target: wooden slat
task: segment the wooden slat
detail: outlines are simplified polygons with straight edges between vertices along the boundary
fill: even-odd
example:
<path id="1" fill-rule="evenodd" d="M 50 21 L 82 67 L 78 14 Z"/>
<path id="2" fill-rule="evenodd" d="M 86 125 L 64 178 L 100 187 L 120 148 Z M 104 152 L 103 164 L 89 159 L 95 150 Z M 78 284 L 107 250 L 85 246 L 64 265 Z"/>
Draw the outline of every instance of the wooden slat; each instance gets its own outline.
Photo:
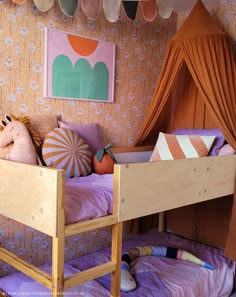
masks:
<path id="1" fill-rule="evenodd" d="M 80 272 L 71 276 L 65 278 L 64 286 L 65 288 L 66 289 L 74 287 L 78 285 L 97 278 L 106 274 L 113 272 L 116 268 L 116 264 L 112 262 L 107 262 L 107 263 L 91 268 L 85 271 Z"/>
<path id="2" fill-rule="evenodd" d="M 19 270 L 23 272 L 30 277 L 34 279 L 46 287 L 50 289 L 52 289 L 52 276 L 47 273 L 27 262 L 10 252 L 2 248 L 0 248 L 0 258 L 5 262 L 9 264 Z"/>
<path id="3" fill-rule="evenodd" d="M 150 162 L 137 164 L 121 165 L 115 165 L 115 178 L 118 179 L 119 211 L 118 217 L 119 221 L 123 221 L 179 207 L 228 195 L 234 193 L 236 169 L 236 155 L 231 156 L 209 157 L 201 158 L 177 160 L 154 162 Z"/>
<path id="4" fill-rule="evenodd" d="M 57 170 L 50 168 L 30 165 L 4 160 L 0 160 L 0 213 L 5 216 L 12 219 L 29 226 L 51 236 L 57 236 L 57 207 L 58 189 L 61 185 L 64 177 L 64 170 Z"/>
<path id="5" fill-rule="evenodd" d="M 116 263 L 116 269 L 112 272 L 111 277 L 111 283 L 110 292 L 112 297 L 120 297 L 120 293 L 121 271 L 121 267 L 122 245 L 122 231 L 123 227 L 122 223 L 119 223 L 112 226 L 112 243 L 111 258 L 114 263 Z M 114 170 L 113 199 L 113 213 L 118 214 L 119 200 L 119 168 L 115 166 Z"/>
<path id="6" fill-rule="evenodd" d="M 64 227 L 65 229 L 65 210 L 64 206 L 65 192 L 65 180 L 63 180 L 63 184 L 58 183 L 58 191 L 57 218 L 57 237 L 53 237 L 52 240 L 52 282 L 53 280 L 52 296 L 63 296 L 64 288 L 64 258 L 65 232 Z"/>
<path id="7" fill-rule="evenodd" d="M 161 212 L 157 215 L 159 216 L 158 219 L 158 230 L 159 232 L 163 232 L 165 229 L 165 212 Z"/>
<path id="8" fill-rule="evenodd" d="M 119 153 L 136 152 L 153 151 L 154 147 L 155 146 L 139 146 L 135 147 L 111 147 L 111 151 L 114 153 Z"/>
<path id="9" fill-rule="evenodd" d="M 116 263 L 116 269 L 112 272 L 111 277 L 111 286 L 110 290 L 111 294 L 112 297 L 120 297 L 120 293 L 121 273 L 121 267 L 122 247 L 122 223 L 121 223 L 114 225 L 112 228 L 112 252 L 111 257 L 113 262 Z"/>
<path id="10" fill-rule="evenodd" d="M 117 215 L 110 215 L 108 216 L 99 218 L 83 222 L 67 225 L 65 227 L 65 235 L 66 237 L 72 235 L 85 232 L 90 230 L 94 230 L 94 229 L 96 225 L 96 229 L 104 227 L 117 223 L 118 221 Z"/>
<path id="11" fill-rule="evenodd" d="M 53 282 L 52 291 L 52 296 L 59 296 L 57 295 L 63 296 L 62 294 L 64 291 L 64 284 L 63 286 L 64 278 L 64 240 L 63 242 L 61 237 L 57 238 L 57 237 L 52 239 L 52 284 Z"/>

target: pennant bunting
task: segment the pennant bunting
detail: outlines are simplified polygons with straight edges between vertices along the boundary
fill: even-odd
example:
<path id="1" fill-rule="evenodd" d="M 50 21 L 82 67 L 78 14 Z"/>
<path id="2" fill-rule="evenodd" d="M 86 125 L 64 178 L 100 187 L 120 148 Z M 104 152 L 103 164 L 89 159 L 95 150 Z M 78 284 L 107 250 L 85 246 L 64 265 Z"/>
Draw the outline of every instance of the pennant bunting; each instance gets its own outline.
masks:
<path id="1" fill-rule="evenodd" d="M 64 14 L 70 17 L 72 17 L 76 15 L 79 7 L 79 0 L 57 0 L 59 1 L 59 5 L 61 9 Z"/>
<path id="2" fill-rule="evenodd" d="M 133 20 L 135 19 L 137 11 L 138 1 L 122 1 L 124 9 L 128 17 L 129 18 Z"/>
<path id="3" fill-rule="evenodd" d="M 155 18 L 157 14 L 157 7 L 156 0 L 150 0 L 148 1 L 140 1 L 139 3 L 141 7 L 144 19 L 147 21 L 153 21 Z"/>
<path id="4" fill-rule="evenodd" d="M 87 17 L 87 18 L 91 20 L 95 20 L 97 17 L 98 16 L 101 4 L 101 0 L 81 0 L 81 7 L 83 11 Z"/>
<path id="5" fill-rule="evenodd" d="M 166 19 L 170 17 L 172 13 L 172 0 L 158 0 L 159 15 L 164 19 Z"/>
<path id="6" fill-rule="evenodd" d="M 119 19 L 120 13 L 121 4 L 121 0 L 103 0 L 103 7 L 104 13 L 106 17 L 109 22 L 115 22 Z"/>
<path id="7" fill-rule="evenodd" d="M 43 12 L 46 12 L 50 10 L 53 5 L 54 1 L 55 0 L 33 0 L 35 5 L 37 8 L 39 10 Z"/>

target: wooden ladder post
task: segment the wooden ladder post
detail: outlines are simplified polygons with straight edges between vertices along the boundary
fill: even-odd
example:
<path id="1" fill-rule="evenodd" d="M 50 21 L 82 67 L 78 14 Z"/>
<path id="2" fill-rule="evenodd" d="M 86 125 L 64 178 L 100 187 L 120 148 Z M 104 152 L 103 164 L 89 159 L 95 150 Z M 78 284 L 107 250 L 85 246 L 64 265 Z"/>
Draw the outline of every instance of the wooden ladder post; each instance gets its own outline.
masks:
<path id="1" fill-rule="evenodd" d="M 112 226 L 112 247 L 111 256 L 112 262 L 116 263 L 116 267 L 115 271 L 111 273 L 111 289 L 110 293 L 112 297 L 120 297 L 120 292 L 121 272 L 121 266 L 122 246 L 122 230 L 123 224 L 122 222 L 120 223 L 116 223 L 116 224 Z"/>
<path id="2" fill-rule="evenodd" d="M 57 203 L 57 227 L 56 236 L 52 236 L 52 297 L 59 296 L 64 296 L 64 256 L 65 234 L 65 178 L 64 173 L 59 173 L 58 180 Z"/>
<path id="3" fill-rule="evenodd" d="M 165 228 L 165 212 L 161 212 L 157 215 L 159 215 L 158 230 L 160 232 L 164 232 Z"/>
<path id="4" fill-rule="evenodd" d="M 59 296 L 64 296 L 64 245 L 64 236 L 60 236 L 56 237 L 53 237 L 52 240 L 52 297 Z"/>

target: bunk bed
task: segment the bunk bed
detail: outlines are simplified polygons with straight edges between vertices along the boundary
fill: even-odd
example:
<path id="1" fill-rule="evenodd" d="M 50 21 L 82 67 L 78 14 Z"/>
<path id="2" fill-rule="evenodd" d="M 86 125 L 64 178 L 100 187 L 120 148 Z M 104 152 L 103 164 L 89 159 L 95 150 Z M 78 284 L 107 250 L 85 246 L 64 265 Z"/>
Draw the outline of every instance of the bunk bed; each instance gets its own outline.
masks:
<path id="1" fill-rule="evenodd" d="M 65 225 L 65 178 L 63 170 L 31 165 L 4 160 L 0 160 L 0 170 L 1 174 L 0 187 L 1 195 L 0 206 L 1 214 L 47 234 L 52 237 L 52 275 L 21 259 L 5 249 L 0 247 L 0 258 L 52 290 L 52 296 L 63 293 L 64 289 L 68 289 L 106 274 L 111 273 L 111 296 L 120 296 L 120 268 L 122 252 L 122 223 L 128 220 L 154 213 L 162 212 L 167 210 L 224 196 L 234 193 L 236 168 L 236 155 L 223 156 L 153 162 L 122 164 L 115 165 L 113 182 L 114 186 L 113 193 L 113 210 L 112 214 L 102 217 L 67 225 Z M 64 277 L 64 241 L 66 236 L 103 227 L 112 225 L 112 237 L 111 260 L 100 265 L 78 273 Z"/>

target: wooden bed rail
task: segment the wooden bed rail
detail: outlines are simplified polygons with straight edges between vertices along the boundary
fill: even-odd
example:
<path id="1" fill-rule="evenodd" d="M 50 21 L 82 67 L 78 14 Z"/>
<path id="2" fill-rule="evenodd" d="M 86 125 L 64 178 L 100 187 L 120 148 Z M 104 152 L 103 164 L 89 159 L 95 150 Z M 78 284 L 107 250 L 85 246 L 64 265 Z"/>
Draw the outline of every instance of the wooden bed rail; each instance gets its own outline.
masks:
<path id="1" fill-rule="evenodd" d="M 0 213 L 5 216 L 52 236 L 57 236 L 58 232 L 57 227 L 57 209 L 61 204 L 61 209 L 64 209 L 64 185 L 65 181 L 64 174 L 64 170 L 58 170 L 50 168 L 19 163 L 0 159 Z"/>
<path id="2" fill-rule="evenodd" d="M 139 147 L 112 147 L 111 150 L 115 157 L 118 163 L 131 163 L 144 162 L 149 161 L 149 160 L 154 148 L 153 146 L 141 146 Z"/>
<path id="3" fill-rule="evenodd" d="M 89 281 L 95 279 L 104 275 L 112 272 L 115 271 L 116 267 L 116 263 L 114 263 L 111 261 L 100 265 L 81 272 L 77 273 L 65 278 L 64 287 L 66 289 L 68 289 L 76 286 Z"/>
<path id="4" fill-rule="evenodd" d="M 3 248 L 0 248 L 0 259 L 8 263 L 15 268 L 19 270 L 24 272 L 24 273 L 37 281 L 46 287 L 50 289 L 52 288 L 52 276 L 38 268 L 15 255 L 11 252 Z"/>
<path id="5" fill-rule="evenodd" d="M 114 153 L 133 153 L 149 151 L 153 151 L 154 147 L 155 146 L 135 146 L 137 147 L 132 146 L 130 147 L 111 147 L 111 151 Z"/>
<path id="6" fill-rule="evenodd" d="M 234 193 L 235 186 L 236 166 L 236 154 L 229 156 L 223 156 L 176 160 L 163 161 L 159 162 L 136 163 L 132 164 L 115 165 L 115 180 L 116 180 L 114 192 L 117 196 L 118 204 L 118 219 L 120 222 L 159 212 L 224 196 Z"/>
<path id="7" fill-rule="evenodd" d="M 31 264 L 27 262 L 10 252 L 0 247 L 0 258 L 4 261 L 23 272 L 27 275 L 34 279 L 41 284 L 51 290 L 53 286 L 53 279 L 51 275 L 38 268 Z M 116 269 L 116 263 L 111 261 L 100 265 L 72 275 L 64 279 L 64 289 L 72 288 L 86 282 L 102 276 L 106 274 L 114 272 Z"/>
<path id="8" fill-rule="evenodd" d="M 95 224 L 97 229 L 112 225 L 117 223 L 118 221 L 117 215 L 108 215 L 108 216 L 97 218 L 95 219 L 82 222 L 71 224 L 65 226 L 65 237 L 70 236 L 76 234 L 82 233 L 87 231 L 94 230 L 94 228 Z"/>

